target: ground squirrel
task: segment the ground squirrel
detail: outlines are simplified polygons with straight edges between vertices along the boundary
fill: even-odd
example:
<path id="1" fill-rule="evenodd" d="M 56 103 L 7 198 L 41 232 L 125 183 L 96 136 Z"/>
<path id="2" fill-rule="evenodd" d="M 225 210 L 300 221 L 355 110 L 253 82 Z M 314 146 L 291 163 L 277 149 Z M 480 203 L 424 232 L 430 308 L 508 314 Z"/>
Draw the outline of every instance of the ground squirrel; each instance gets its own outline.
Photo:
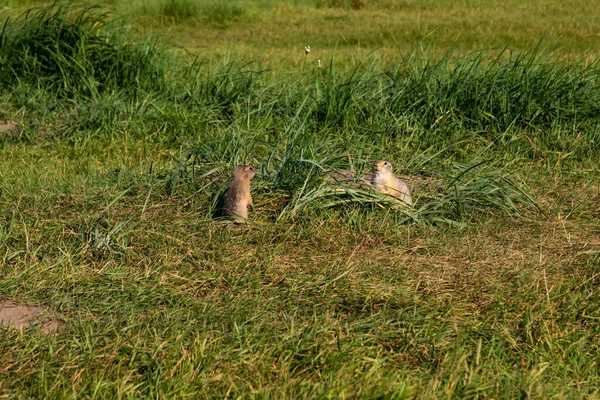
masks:
<path id="1" fill-rule="evenodd" d="M 223 214 L 237 220 L 248 220 L 248 209 L 253 207 L 253 203 L 250 191 L 250 182 L 255 175 L 254 168 L 250 165 L 239 165 L 234 170 L 234 177 L 225 194 L 223 212 Z"/>
<path id="2" fill-rule="evenodd" d="M 389 161 L 383 160 L 376 160 L 373 166 L 371 178 L 371 184 L 374 185 L 379 192 L 393 196 L 405 202 L 411 206 L 413 202 L 408 187 L 405 182 L 396 177 L 393 171 L 393 166 Z"/>

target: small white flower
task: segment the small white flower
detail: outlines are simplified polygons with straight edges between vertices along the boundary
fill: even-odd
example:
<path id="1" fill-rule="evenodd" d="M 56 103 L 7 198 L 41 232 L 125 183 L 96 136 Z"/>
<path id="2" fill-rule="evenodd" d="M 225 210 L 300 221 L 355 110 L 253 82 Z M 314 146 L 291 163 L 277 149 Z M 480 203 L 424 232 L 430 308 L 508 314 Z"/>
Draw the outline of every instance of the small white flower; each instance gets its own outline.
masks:
<path id="1" fill-rule="evenodd" d="M 318 59 L 317 62 L 317 67 L 320 68 L 322 67 L 322 64 L 320 59 Z"/>
<path id="2" fill-rule="evenodd" d="M 305 46 L 305 55 L 308 55 L 309 54 L 311 49 L 310 50 L 310 46 L 306 45 L 308 46 Z"/>

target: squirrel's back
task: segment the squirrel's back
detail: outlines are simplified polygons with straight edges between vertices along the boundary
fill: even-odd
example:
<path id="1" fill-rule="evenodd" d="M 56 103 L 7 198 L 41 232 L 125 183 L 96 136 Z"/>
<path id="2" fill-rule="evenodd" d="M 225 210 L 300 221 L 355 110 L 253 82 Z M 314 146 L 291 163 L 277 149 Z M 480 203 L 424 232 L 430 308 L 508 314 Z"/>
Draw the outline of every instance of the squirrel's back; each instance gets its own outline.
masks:
<path id="1" fill-rule="evenodd" d="M 250 182 L 255 175 L 255 171 L 251 165 L 239 165 L 234 170 L 234 177 L 225 194 L 223 206 L 223 214 L 230 217 L 248 219 L 248 208 L 253 206 L 250 190 Z"/>

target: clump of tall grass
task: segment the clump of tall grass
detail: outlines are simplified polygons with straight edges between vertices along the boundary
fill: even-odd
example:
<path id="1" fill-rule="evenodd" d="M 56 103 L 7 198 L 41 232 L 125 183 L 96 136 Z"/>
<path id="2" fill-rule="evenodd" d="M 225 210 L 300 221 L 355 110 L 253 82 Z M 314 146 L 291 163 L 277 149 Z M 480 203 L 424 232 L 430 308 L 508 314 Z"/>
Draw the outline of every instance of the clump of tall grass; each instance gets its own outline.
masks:
<path id="1" fill-rule="evenodd" d="M 174 18 L 176 22 L 190 18 L 194 18 L 198 16 L 198 7 L 196 3 L 188 0 L 168 0 L 161 4 L 160 10 L 160 14 L 164 16 Z"/>
<path id="2" fill-rule="evenodd" d="M 597 119 L 600 108 L 600 92 L 598 88 L 600 77 L 598 61 L 586 65 L 581 61 L 576 61 L 570 65 L 552 61 L 538 48 L 529 53 L 501 54 L 494 60 L 489 60 L 485 52 L 456 59 L 449 53 L 439 61 L 428 60 L 424 65 L 414 55 L 408 60 L 407 65 L 386 73 L 389 80 L 385 97 L 387 110 L 396 115 L 409 115 L 421 126 L 432 129 L 442 126 L 453 129 L 502 132 L 515 127 L 545 126 L 550 127 L 555 121 L 569 121 L 576 123 Z"/>
<path id="3" fill-rule="evenodd" d="M 87 7 L 65 4 L 55 4 L 47 7 L 34 8 L 14 20 L 6 19 L 0 33 L 0 84 L 5 87 L 21 84 L 43 87 L 65 97 L 77 94 L 92 96 L 105 91 L 118 90 L 135 93 L 139 90 L 160 90 L 166 84 L 160 50 L 156 40 L 132 41 L 131 33 L 112 21 L 109 16 L 97 7 Z"/>
<path id="4" fill-rule="evenodd" d="M 511 173 L 488 160 L 469 165 L 454 163 L 446 170 L 426 179 L 420 179 L 416 176 L 408 178 L 409 184 L 417 189 L 412 193 L 416 201 L 412 207 L 392 197 L 378 193 L 365 178 L 359 174 L 347 179 L 347 173 L 338 174 L 341 178 L 330 179 L 331 169 L 325 169 L 326 173 L 315 163 L 304 159 L 305 173 L 298 177 L 299 181 L 289 201 L 281 212 L 280 217 L 300 215 L 334 207 L 360 207 L 372 210 L 380 208 L 394 211 L 404 222 L 422 224 L 444 224 L 459 226 L 481 216 L 493 213 L 515 216 L 525 216 L 527 211 L 544 212 L 523 186 L 515 180 Z"/>
<path id="5" fill-rule="evenodd" d="M 458 58 L 449 54 L 441 59 L 433 59 L 417 52 L 385 67 L 377 64 L 359 65 L 352 69 L 340 69 L 331 61 L 327 67 L 284 75 L 271 72 L 257 63 L 234 62 L 211 65 L 198 60 L 185 69 L 183 62 L 167 56 L 157 43 L 137 39 L 119 27 L 97 8 L 84 8 L 67 4 L 34 9 L 15 20 L 7 20 L 0 36 L 0 86 L 14 88 L 13 101 L 31 109 L 32 119 L 55 112 L 54 118 L 82 128 L 78 130 L 57 129 L 73 134 L 84 130 L 99 135 L 115 131 L 102 124 L 118 124 L 118 129 L 134 136 L 150 136 L 169 145 L 202 144 L 205 149 L 235 149 L 234 140 L 255 152 L 247 155 L 254 158 L 289 159 L 285 143 L 298 142 L 295 130 L 299 122 L 308 141 L 295 144 L 300 149 L 335 140 L 352 151 L 414 151 L 424 148 L 446 149 L 446 156 L 467 160 L 474 149 L 486 146 L 499 154 L 544 157 L 560 153 L 575 158 L 596 154 L 600 140 L 600 69 L 597 62 L 587 64 L 577 61 L 570 64 L 550 60 L 539 49 L 523 54 L 505 54 L 493 59 L 484 53 Z M 49 99 L 31 102 L 32 85 L 41 97 L 45 91 Z M 72 103 L 74 95 L 83 101 Z"/>
<path id="6" fill-rule="evenodd" d="M 208 2 L 202 9 L 202 13 L 204 17 L 208 22 L 220 24 L 226 24 L 234 22 L 240 19 L 246 15 L 246 6 L 232 2 L 212 1 L 214 2 Z"/>
<path id="7" fill-rule="evenodd" d="M 211 0 L 206 1 L 184 0 L 155 0 L 144 2 L 141 9 L 142 13 L 151 17 L 158 18 L 162 21 L 169 23 L 209 23 L 219 25 L 225 25 L 237 21 L 246 16 L 248 12 L 248 8 L 255 6 L 255 2 L 226 1 L 228 2 Z"/>

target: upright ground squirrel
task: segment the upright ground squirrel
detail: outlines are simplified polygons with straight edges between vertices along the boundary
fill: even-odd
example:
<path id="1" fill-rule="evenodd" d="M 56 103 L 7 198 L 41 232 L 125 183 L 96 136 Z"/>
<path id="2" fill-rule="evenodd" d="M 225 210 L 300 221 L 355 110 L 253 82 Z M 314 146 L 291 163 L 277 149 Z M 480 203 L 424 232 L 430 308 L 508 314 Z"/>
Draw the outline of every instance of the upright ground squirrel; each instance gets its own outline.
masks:
<path id="1" fill-rule="evenodd" d="M 376 160 L 373 166 L 371 178 L 371 182 L 379 192 L 393 196 L 405 202 L 411 206 L 413 202 L 407 184 L 395 176 L 392 165 L 389 161 L 383 160 Z"/>
<path id="2" fill-rule="evenodd" d="M 248 220 L 248 209 L 253 207 L 253 203 L 250 191 L 250 182 L 255 175 L 254 168 L 250 165 L 239 165 L 234 170 L 234 176 L 232 181 L 229 186 L 225 195 L 223 211 L 224 215 L 228 216 L 235 220 Z"/>

